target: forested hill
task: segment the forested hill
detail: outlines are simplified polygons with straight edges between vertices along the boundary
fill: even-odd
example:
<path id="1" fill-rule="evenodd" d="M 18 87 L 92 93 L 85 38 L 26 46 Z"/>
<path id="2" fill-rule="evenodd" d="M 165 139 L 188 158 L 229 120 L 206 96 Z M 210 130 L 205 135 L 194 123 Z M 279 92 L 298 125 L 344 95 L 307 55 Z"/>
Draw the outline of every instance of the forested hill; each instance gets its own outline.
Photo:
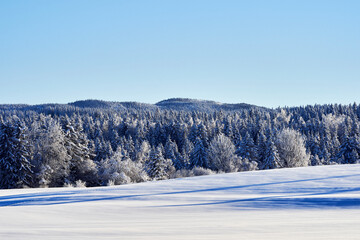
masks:
<path id="1" fill-rule="evenodd" d="M 182 98 L 171 98 L 173 99 L 164 100 L 157 103 L 155 105 L 163 109 L 175 110 L 192 111 L 200 111 L 205 112 L 218 111 L 222 110 L 223 111 L 234 111 L 238 110 L 259 109 L 265 109 L 265 108 L 252 105 L 244 103 L 234 104 L 227 104 L 215 102 L 214 101 L 198 100 Z"/>
<path id="2" fill-rule="evenodd" d="M 6 104 L 0 105 L 0 109 L 5 110 L 10 110 L 10 109 L 44 111 L 51 109 L 60 111 L 65 110 L 85 109 L 98 109 L 118 111 L 135 110 L 151 111 L 162 110 L 185 111 L 213 112 L 216 111 L 235 111 L 253 109 L 267 109 L 265 108 L 244 103 L 234 104 L 219 103 L 212 101 L 181 98 L 173 98 L 171 99 L 164 100 L 155 104 L 151 104 L 135 102 L 119 102 L 96 100 L 82 100 L 66 104 L 48 104 L 34 105 L 16 104 L 18 105 Z"/>

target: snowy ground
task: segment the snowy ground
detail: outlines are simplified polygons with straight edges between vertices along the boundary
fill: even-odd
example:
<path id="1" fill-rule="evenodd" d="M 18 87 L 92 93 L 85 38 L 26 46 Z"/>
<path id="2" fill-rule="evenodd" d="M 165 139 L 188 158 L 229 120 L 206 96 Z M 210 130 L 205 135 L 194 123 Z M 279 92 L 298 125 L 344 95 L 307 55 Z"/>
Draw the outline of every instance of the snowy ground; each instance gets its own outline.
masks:
<path id="1" fill-rule="evenodd" d="M 360 239 L 360 165 L 312 167 L 226 174 L 120 186 L 82 189 L 71 188 L 0 190 L 0 239 L 208 239 Z"/>

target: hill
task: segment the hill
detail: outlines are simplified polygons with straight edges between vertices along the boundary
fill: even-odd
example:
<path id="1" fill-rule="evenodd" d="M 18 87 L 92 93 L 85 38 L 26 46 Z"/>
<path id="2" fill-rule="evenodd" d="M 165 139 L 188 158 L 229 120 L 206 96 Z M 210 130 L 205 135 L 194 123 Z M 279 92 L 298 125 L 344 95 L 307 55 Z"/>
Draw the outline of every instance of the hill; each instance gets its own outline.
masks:
<path id="1" fill-rule="evenodd" d="M 266 108 L 243 103 L 235 104 L 218 103 L 213 101 L 179 98 L 174 98 L 170 99 L 164 100 L 155 104 L 151 104 L 135 102 L 123 102 L 107 101 L 88 99 L 90 100 L 81 100 L 66 104 L 41 104 L 37 105 L 15 104 L 4 104 L 0 105 L 0 110 L 32 110 L 36 111 L 49 110 L 49 109 L 62 111 L 70 108 L 81 109 L 97 109 L 117 111 L 136 110 L 152 111 L 161 110 L 188 111 L 210 112 L 219 111 L 235 111 L 253 109 L 259 109 L 266 110 Z"/>
<path id="2" fill-rule="evenodd" d="M 266 108 L 256 106 L 244 103 L 234 104 L 229 104 L 206 100 L 202 100 L 183 98 L 173 98 L 161 101 L 155 104 L 150 104 L 134 102 L 110 102 L 98 100 L 91 100 L 77 101 L 69 104 L 69 105 L 78 107 L 83 108 L 98 108 L 102 109 L 129 110 L 133 109 L 138 110 L 145 110 L 149 111 L 160 110 L 190 111 L 210 112 L 217 111 L 233 111 L 253 109 L 261 109 L 265 110 Z"/>
<path id="3" fill-rule="evenodd" d="M 251 109 L 251 108 L 258 109 L 266 109 L 264 108 L 244 103 L 234 104 L 219 103 L 219 102 L 205 100 L 201 100 L 182 98 L 172 98 L 170 99 L 164 100 L 157 103 L 155 105 L 160 107 L 161 108 L 166 109 L 170 109 L 186 111 L 201 111 L 206 112 L 213 111 L 217 111 L 221 110 L 226 111 L 231 111 Z"/>
<path id="4" fill-rule="evenodd" d="M 214 175 L 110 187 L 84 188 L 65 188 L 0 190 L 0 239 L 7 239 L 90 239 L 108 239 L 112 238 L 135 239 L 236 239 L 241 238 L 250 239 L 357 239 L 360 233 L 359 227 L 360 221 L 360 165 L 355 164 L 271 170 Z"/>

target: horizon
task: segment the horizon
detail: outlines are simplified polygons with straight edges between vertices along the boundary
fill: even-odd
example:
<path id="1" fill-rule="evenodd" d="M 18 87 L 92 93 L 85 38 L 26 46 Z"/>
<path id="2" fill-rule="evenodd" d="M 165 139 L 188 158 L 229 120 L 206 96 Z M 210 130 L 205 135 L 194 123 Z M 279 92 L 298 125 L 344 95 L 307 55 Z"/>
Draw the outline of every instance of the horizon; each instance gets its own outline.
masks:
<path id="1" fill-rule="evenodd" d="M 185 100 L 199 101 L 212 102 L 219 104 L 246 104 L 257 107 L 262 107 L 270 109 L 285 108 L 293 108 L 300 107 L 313 106 L 320 105 L 318 106 L 329 105 L 337 105 L 350 106 L 354 104 L 360 105 L 359 104 L 358 102 L 348 103 L 349 104 L 343 103 L 337 103 L 311 104 L 300 105 L 290 106 L 287 105 L 275 107 L 267 107 L 263 105 L 256 105 L 251 103 L 241 102 L 230 103 L 228 102 L 220 102 L 209 99 L 197 99 L 191 98 L 175 97 L 174 97 L 166 99 L 160 100 L 154 103 L 141 102 L 137 101 L 111 101 L 99 99 L 79 99 L 74 101 L 68 102 L 48 102 L 32 104 L 22 103 L 0 103 L 0 107 L 2 105 L 20 105 L 35 106 L 52 104 L 57 105 L 65 105 L 72 104 L 77 102 L 86 101 L 99 101 L 103 102 L 120 103 L 135 103 L 144 104 L 155 105 L 160 103 L 160 102 L 178 99 Z"/>
<path id="2" fill-rule="evenodd" d="M 65 104 L 82 99 L 97 99 L 120 102 L 132 101 L 151 104 L 177 96 L 193 99 L 206 99 L 223 103 L 244 103 L 271 108 L 331 104 L 344 104 L 360 103 L 360 96 L 357 91 L 360 87 L 360 32 L 358 28 L 360 2 L 353 0 L 342 2 L 321 0 L 317 1 L 286 2 L 281 0 L 245 2 L 232 0 L 222 1 L 209 0 L 170 2 L 161 0 L 128 2 L 111 0 L 104 2 L 89 0 L 51 2 L 40 0 L 36 1 L 8 1 L 0 3 L 0 30 L 2 34 L 0 41 L 0 83 L 3 90 L 0 95 L 0 104 L 24 104 L 35 105 L 47 103 Z"/>

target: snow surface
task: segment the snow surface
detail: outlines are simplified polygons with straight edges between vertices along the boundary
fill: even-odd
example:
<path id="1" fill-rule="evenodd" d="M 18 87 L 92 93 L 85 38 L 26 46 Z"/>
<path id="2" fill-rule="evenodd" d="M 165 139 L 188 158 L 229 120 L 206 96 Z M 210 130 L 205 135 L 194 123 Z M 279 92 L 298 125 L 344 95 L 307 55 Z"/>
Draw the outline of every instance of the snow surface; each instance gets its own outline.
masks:
<path id="1" fill-rule="evenodd" d="M 110 187 L 86 188 L 18 189 L 0 191 L 0 239 L 360 239 L 360 165 L 327 166 L 272 170 L 215 175 Z"/>

